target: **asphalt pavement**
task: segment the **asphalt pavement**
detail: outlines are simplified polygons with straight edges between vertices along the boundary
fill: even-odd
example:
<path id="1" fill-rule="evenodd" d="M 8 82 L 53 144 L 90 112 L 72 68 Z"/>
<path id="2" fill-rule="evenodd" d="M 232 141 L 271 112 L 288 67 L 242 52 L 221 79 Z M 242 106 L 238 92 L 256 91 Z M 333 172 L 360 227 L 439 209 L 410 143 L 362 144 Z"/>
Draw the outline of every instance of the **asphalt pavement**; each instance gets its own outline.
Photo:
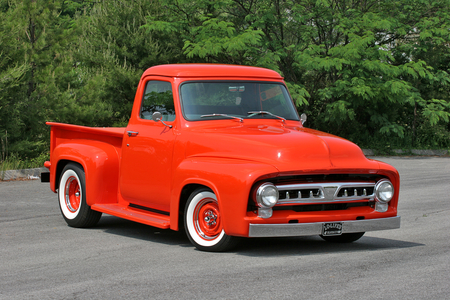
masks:
<path id="1" fill-rule="evenodd" d="M 273 299 L 448 299 L 450 294 L 450 157 L 377 157 L 399 169 L 401 177 L 399 212 L 402 219 L 401 229 L 368 233 L 357 242 L 350 244 L 330 244 L 317 237 L 244 239 L 238 249 L 225 253 L 209 253 L 196 250 L 183 233 L 159 229 L 104 215 L 96 227 L 88 229 L 75 229 L 67 226 L 60 213 L 56 195 L 50 191 L 49 186 L 36 180 L 0 182 L 0 299 Z"/>

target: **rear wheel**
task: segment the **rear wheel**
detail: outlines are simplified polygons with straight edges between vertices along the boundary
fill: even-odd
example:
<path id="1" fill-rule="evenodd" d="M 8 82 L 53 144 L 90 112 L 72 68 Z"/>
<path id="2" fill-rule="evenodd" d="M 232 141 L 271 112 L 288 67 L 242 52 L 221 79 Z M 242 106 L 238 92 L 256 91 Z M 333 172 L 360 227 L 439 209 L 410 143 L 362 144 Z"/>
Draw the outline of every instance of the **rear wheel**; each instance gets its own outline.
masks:
<path id="1" fill-rule="evenodd" d="M 335 236 L 322 236 L 321 234 L 321 238 L 328 242 L 339 243 L 350 243 L 355 241 L 361 238 L 365 233 L 366 232 L 361 232 L 357 233 L 345 233 L 341 235 Z"/>
<path id="2" fill-rule="evenodd" d="M 60 209 L 63 216 L 68 225 L 74 227 L 90 227 L 96 225 L 101 216 L 101 213 L 93 210 L 86 204 L 85 181 L 85 174 L 83 169 L 77 164 L 70 163 L 64 167 L 60 180 L 58 194 Z"/>
<path id="3" fill-rule="evenodd" d="M 184 223 L 185 230 L 190 241 L 197 249 L 205 251 L 225 251 L 230 249 L 236 245 L 237 241 L 236 237 L 229 236 L 224 232 L 222 224 L 222 219 L 216 195 L 210 190 L 205 188 L 201 188 L 194 191 L 189 198 L 186 204 Z"/>

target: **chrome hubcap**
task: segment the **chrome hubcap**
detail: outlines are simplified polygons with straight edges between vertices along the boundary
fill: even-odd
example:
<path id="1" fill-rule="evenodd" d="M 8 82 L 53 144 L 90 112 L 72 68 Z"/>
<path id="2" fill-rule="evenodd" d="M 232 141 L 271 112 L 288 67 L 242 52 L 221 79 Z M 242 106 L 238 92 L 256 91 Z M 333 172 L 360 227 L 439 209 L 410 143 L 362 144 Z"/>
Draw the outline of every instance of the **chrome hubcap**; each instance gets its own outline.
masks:
<path id="1" fill-rule="evenodd" d="M 80 191 L 80 187 L 76 178 L 75 177 L 71 177 L 66 181 L 64 196 L 65 194 L 65 201 L 67 209 L 71 212 L 75 212 L 78 210 L 80 203 L 80 197 L 81 193 Z"/>
<path id="2" fill-rule="evenodd" d="M 210 240 L 214 239 L 219 235 L 222 230 L 219 210 L 218 205 L 216 201 L 210 198 L 205 198 L 200 201 L 197 205 L 194 212 L 193 218 L 195 228 L 199 236 L 206 240 Z"/>
<path id="3" fill-rule="evenodd" d="M 209 211 L 204 214 L 206 215 L 204 219 L 208 226 L 211 226 L 216 224 L 216 222 L 217 216 L 211 211 Z"/>

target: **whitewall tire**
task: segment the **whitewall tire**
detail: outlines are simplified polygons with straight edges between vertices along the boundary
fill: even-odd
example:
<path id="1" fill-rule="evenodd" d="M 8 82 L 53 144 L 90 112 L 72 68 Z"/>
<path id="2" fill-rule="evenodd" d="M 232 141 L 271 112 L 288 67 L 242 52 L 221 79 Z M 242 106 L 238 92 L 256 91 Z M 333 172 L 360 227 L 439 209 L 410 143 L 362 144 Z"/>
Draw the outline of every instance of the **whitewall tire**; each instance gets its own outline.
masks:
<path id="1" fill-rule="evenodd" d="M 62 172 L 59 183 L 58 194 L 59 204 L 62 215 L 69 226 L 76 227 L 87 227 L 94 226 L 99 220 L 101 216 L 101 212 L 94 211 L 86 204 L 86 186 L 84 170 L 77 164 L 70 163 L 65 166 Z"/>
<path id="2" fill-rule="evenodd" d="M 237 237 L 228 236 L 223 230 L 222 219 L 216 195 L 210 190 L 206 188 L 199 188 L 193 192 L 186 203 L 184 223 L 186 232 L 188 237 L 191 242 L 197 249 L 205 251 L 225 251 L 230 249 L 237 244 Z"/>

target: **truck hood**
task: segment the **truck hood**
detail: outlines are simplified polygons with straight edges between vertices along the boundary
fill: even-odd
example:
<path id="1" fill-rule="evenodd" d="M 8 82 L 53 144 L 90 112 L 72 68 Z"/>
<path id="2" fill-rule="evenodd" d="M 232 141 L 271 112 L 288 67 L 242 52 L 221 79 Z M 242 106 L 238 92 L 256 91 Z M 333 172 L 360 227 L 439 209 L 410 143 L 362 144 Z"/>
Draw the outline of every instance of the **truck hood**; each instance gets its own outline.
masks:
<path id="1" fill-rule="evenodd" d="M 269 164 L 273 166 L 283 173 L 313 172 L 330 170 L 345 170 L 345 172 L 380 169 L 376 161 L 368 160 L 358 146 L 351 142 L 342 138 L 322 132 L 297 126 L 291 127 L 285 126 L 249 124 L 244 124 L 235 127 L 215 128 L 195 128 L 188 131 L 186 136 L 186 157 L 216 157 L 245 160 Z"/>

